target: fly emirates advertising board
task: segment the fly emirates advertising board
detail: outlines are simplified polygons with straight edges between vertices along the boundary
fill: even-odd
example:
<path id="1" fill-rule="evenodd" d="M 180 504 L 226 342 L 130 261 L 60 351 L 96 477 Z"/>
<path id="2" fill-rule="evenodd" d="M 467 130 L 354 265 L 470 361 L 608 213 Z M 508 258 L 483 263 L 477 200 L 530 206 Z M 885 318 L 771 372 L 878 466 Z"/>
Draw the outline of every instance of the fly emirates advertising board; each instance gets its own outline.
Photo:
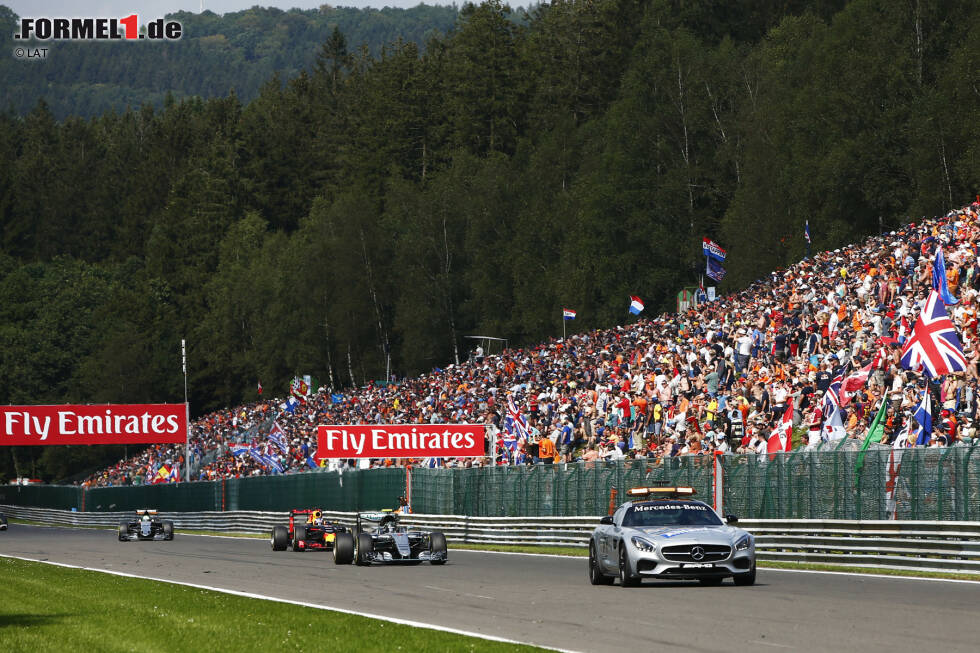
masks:
<path id="1" fill-rule="evenodd" d="M 485 455 L 485 427 L 481 425 L 439 424 L 406 424 L 402 425 L 374 425 L 318 426 L 317 458 L 376 458 L 453 457 L 481 457 Z"/>
<path id="2" fill-rule="evenodd" d="M 100 405 L 0 406 L 0 445 L 67 445 L 185 443 L 187 428 L 185 404 L 149 404 L 115 405 Z"/>

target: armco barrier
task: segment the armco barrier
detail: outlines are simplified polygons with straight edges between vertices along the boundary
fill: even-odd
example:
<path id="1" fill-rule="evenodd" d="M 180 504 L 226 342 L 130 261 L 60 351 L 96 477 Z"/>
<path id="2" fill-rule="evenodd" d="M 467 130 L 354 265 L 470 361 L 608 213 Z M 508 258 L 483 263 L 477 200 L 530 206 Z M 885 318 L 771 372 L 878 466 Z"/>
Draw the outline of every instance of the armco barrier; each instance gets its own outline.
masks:
<path id="1" fill-rule="evenodd" d="M 742 520 L 738 525 L 755 534 L 758 559 L 765 561 L 811 562 L 850 566 L 974 573 L 980 574 L 980 522 L 776 520 Z M 403 524 L 444 532 L 450 541 L 474 544 L 526 544 L 586 547 L 589 535 L 598 522 L 598 517 L 546 517 L 524 518 L 411 514 L 403 518 Z M 191 513 L 159 512 L 162 518 L 173 520 L 177 529 L 200 530 L 219 532 L 268 533 L 273 525 L 287 523 L 288 513 L 253 511 Z M 56 525 L 114 527 L 133 512 L 84 513 L 49 509 L 2 505 L 0 509 L 9 517 Z M 355 512 L 324 512 L 325 517 L 349 524 L 353 523 Z"/>

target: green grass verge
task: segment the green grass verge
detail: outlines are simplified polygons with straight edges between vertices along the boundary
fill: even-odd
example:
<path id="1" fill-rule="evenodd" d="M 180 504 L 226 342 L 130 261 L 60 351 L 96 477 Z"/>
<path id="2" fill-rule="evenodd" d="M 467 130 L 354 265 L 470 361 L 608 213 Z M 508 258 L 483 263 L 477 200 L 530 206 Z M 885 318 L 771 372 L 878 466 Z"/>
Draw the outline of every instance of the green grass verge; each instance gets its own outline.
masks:
<path id="1" fill-rule="evenodd" d="M 326 650 L 455 652 L 460 651 L 531 651 L 543 649 L 491 641 L 428 629 L 405 626 L 359 616 L 237 596 L 154 581 L 122 577 L 0 557 L 0 586 L 8 600 L 0 602 L 0 628 L 3 652 L 32 652 L 49 650 L 89 652 L 198 650 L 221 651 L 289 651 Z"/>

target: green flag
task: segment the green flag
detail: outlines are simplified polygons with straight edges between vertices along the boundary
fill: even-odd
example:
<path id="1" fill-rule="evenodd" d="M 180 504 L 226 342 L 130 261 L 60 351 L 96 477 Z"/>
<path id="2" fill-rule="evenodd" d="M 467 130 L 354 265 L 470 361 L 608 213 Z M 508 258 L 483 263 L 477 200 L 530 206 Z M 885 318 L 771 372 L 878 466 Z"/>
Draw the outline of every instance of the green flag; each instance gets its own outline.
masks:
<path id="1" fill-rule="evenodd" d="M 861 450 L 857 458 L 855 469 L 856 478 L 859 476 L 862 469 L 866 450 L 872 442 L 877 443 L 881 442 L 884 436 L 885 417 L 887 412 L 886 406 L 887 402 L 887 395 L 882 398 L 882 402 L 878 412 L 871 424 L 862 445 Z"/>

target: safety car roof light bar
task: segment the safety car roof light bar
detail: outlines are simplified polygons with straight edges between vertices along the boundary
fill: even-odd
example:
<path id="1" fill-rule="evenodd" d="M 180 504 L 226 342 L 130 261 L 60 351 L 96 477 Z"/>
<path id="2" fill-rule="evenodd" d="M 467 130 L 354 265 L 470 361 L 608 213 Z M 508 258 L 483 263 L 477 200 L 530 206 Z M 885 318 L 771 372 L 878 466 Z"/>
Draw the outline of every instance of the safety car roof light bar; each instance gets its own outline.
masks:
<path id="1" fill-rule="evenodd" d="M 627 495 L 633 497 L 644 497 L 669 498 L 683 496 L 691 496 L 697 493 L 692 487 L 636 487 L 628 490 Z"/>

